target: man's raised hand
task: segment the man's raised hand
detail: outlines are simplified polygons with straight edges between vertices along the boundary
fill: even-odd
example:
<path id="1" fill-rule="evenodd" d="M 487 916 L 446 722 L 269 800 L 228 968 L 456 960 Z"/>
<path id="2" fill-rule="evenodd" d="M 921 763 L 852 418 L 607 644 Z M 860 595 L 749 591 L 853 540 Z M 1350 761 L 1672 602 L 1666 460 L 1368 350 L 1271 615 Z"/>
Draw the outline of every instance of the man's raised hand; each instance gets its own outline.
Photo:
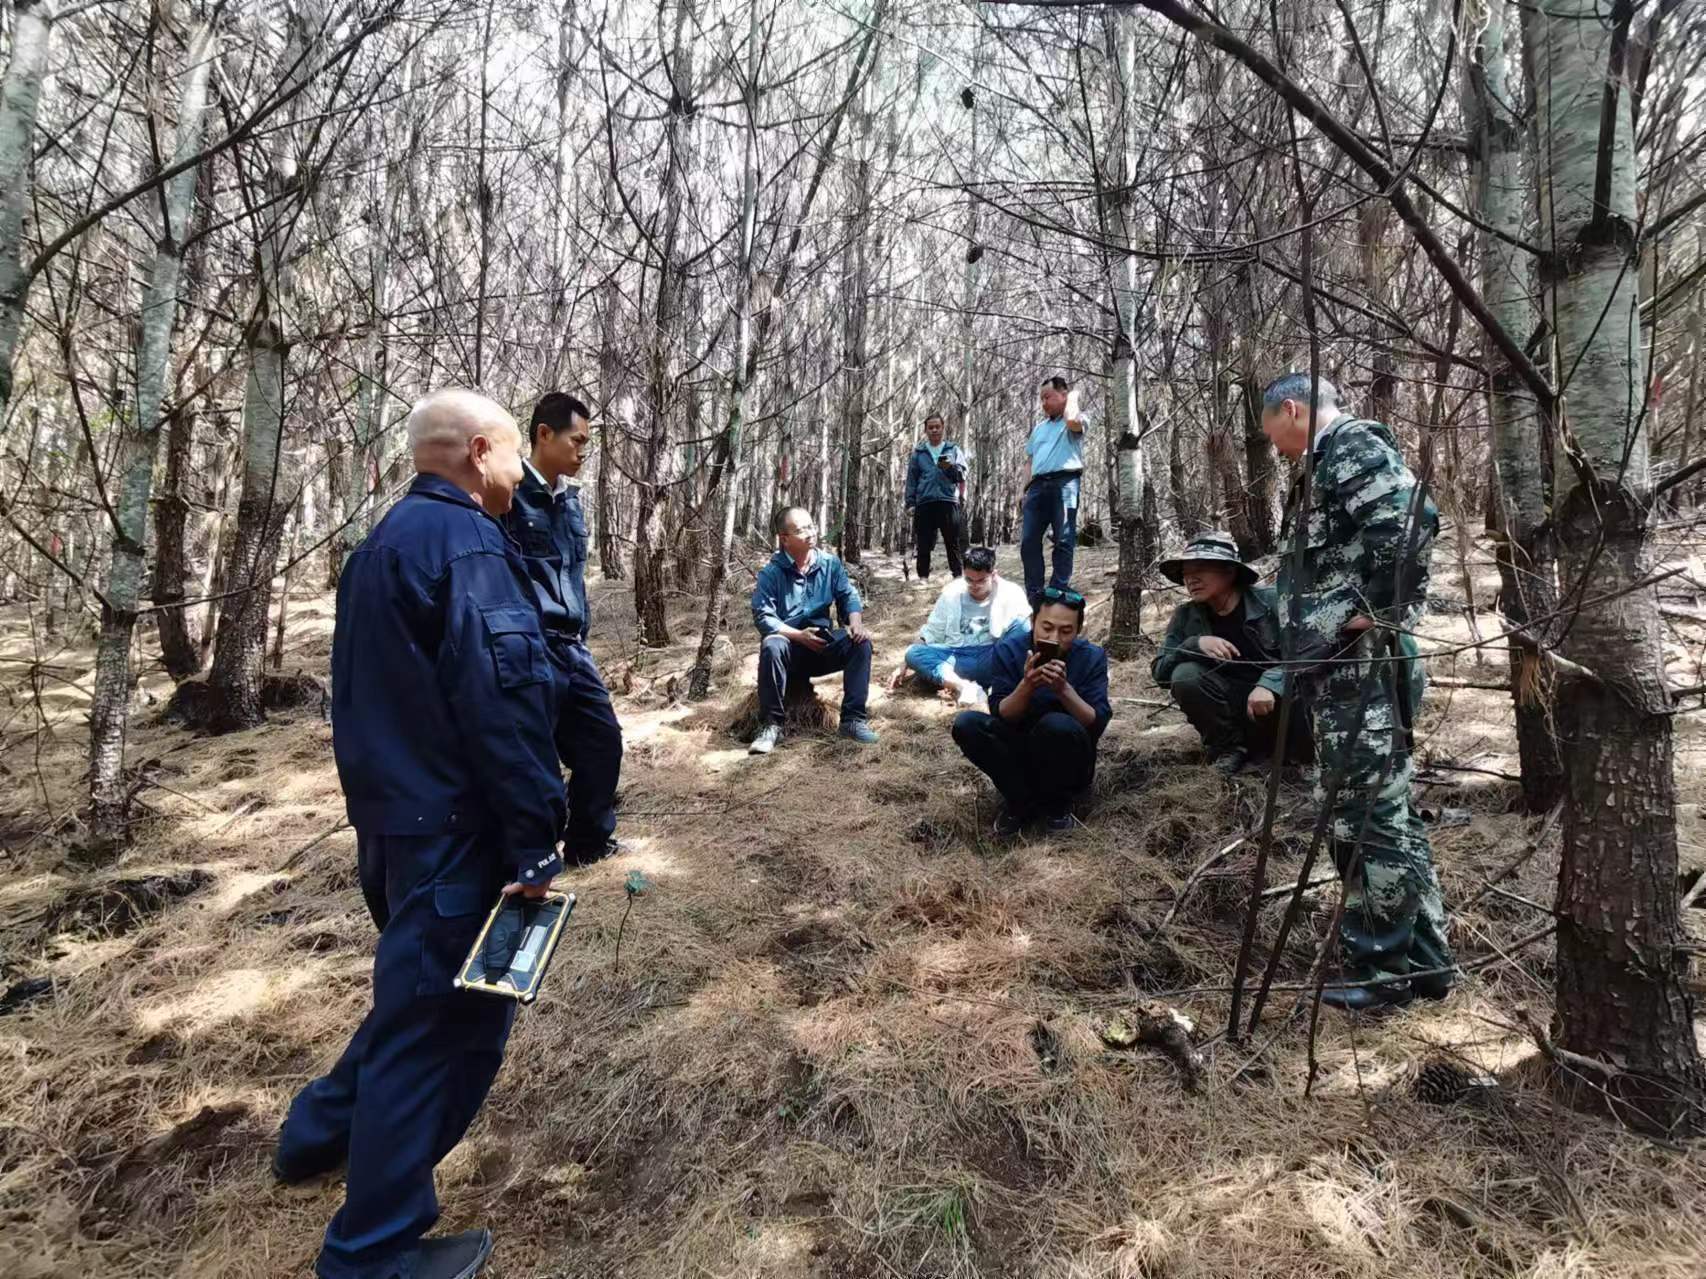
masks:
<path id="1" fill-rule="evenodd" d="M 1238 660 L 1241 656 L 1240 650 L 1229 641 L 1217 636 L 1204 636 L 1198 640 L 1198 649 L 1206 656 L 1218 661 L 1229 661 Z"/>

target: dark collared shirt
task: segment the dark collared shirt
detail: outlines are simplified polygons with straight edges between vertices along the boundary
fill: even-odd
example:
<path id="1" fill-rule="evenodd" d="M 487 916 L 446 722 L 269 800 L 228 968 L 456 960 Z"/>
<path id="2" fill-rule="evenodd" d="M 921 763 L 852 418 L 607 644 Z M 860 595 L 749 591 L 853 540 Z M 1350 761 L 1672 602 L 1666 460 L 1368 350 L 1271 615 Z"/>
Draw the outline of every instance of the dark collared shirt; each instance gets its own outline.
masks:
<path id="1" fill-rule="evenodd" d="M 1107 658 L 1104 649 L 1079 636 L 1073 642 L 1065 656 L 1066 682 L 1096 713 L 1095 725 L 1089 729 L 1092 738 L 1099 738 L 1112 716 L 1108 687 Z M 1032 636 L 1028 631 L 1013 631 L 996 642 L 990 658 L 990 713 L 999 715 L 999 703 L 1017 688 L 1025 673 L 1025 666 L 1031 650 Z M 1025 721 L 1028 725 L 1049 711 L 1064 711 L 1060 697 L 1052 689 L 1040 688 L 1032 692 Z"/>
<path id="2" fill-rule="evenodd" d="M 585 640 L 591 625 L 585 585 L 588 533 L 577 485 L 567 484 L 554 493 L 529 463 L 504 522 L 526 558 L 526 568 L 547 634 Z"/>
<path id="3" fill-rule="evenodd" d="M 863 611 L 863 604 L 840 559 L 820 550 L 814 551 L 809 567 L 803 574 L 786 552 L 778 550 L 759 572 L 751 600 L 753 622 L 763 637 L 775 634 L 782 625 L 803 629 L 815 625 L 832 627 L 831 608 L 838 607 L 843 623 L 851 613 Z"/>

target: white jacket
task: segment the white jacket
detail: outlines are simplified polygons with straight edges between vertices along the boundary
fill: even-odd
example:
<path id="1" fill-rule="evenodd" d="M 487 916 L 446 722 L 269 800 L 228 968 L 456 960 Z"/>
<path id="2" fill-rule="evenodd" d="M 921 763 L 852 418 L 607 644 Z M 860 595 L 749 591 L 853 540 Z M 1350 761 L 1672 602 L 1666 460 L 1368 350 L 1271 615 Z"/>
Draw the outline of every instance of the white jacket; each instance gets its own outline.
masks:
<path id="1" fill-rule="evenodd" d="M 1022 585 L 997 576 L 990 611 L 990 633 L 973 637 L 967 633 L 962 621 L 962 606 L 968 595 L 964 578 L 955 578 L 944 587 L 920 633 L 920 640 L 927 645 L 954 647 L 968 644 L 991 643 L 1002 637 L 1015 622 L 1023 622 L 1028 630 L 1031 609 Z"/>

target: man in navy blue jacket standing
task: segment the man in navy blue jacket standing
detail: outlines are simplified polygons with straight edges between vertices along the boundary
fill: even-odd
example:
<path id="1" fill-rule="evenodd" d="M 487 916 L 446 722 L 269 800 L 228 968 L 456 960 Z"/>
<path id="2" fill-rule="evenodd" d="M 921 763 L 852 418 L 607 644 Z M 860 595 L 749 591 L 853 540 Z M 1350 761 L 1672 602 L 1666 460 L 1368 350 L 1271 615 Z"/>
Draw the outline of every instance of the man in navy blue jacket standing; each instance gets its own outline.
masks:
<path id="1" fill-rule="evenodd" d="M 455 990 L 452 977 L 500 893 L 542 896 L 562 865 L 556 847 L 564 819 L 562 783 L 553 741 L 552 670 L 539 617 L 518 553 L 499 522 L 522 475 L 519 432 L 501 406 L 471 391 L 447 389 L 416 404 L 407 422 L 418 479 L 350 558 L 339 581 L 332 659 L 335 758 L 357 844 L 361 888 L 379 931 L 371 1009 L 332 1071 L 308 1085 L 292 1102 L 273 1163 L 278 1178 L 293 1183 L 348 1165 L 344 1203 L 328 1227 L 315 1269 L 320 1279 L 467 1279 L 482 1267 L 493 1246 L 488 1230 L 423 1240 L 438 1216 L 432 1170 L 465 1134 L 499 1070 L 514 1011 L 511 1001 Z"/>
<path id="2" fill-rule="evenodd" d="M 522 550 L 541 616 L 555 676 L 557 750 L 570 775 L 567 790 L 568 820 L 564 835 L 564 861 L 573 865 L 588 865 L 615 851 L 615 801 L 623 753 L 622 731 L 602 676 L 585 642 L 591 625 L 585 584 L 588 532 L 576 482 L 590 438 L 589 409 L 580 399 L 558 391 L 543 396 L 533 411 L 529 431 L 530 456 L 504 523 Z"/>
<path id="3" fill-rule="evenodd" d="M 961 507 L 965 470 L 964 459 L 958 446 L 946 440 L 945 422 L 940 414 L 933 413 L 924 421 L 925 439 L 918 444 L 910 458 L 905 483 L 905 506 L 913 515 L 918 581 L 929 580 L 931 560 L 938 533 L 942 536 L 950 575 L 958 578 L 962 571 L 961 544 Z"/>
<path id="4" fill-rule="evenodd" d="M 966 711 L 956 717 L 951 734 L 967 758 L 989 777 L 1005 801 L 993 827 L 995 836 L 1006 840 L 1040 817 L 1052 833 L 1066 833 L 1072 829 L 1071 802 L 1093 779 L 1097 744 L 1112 715 L 1105 650 L 1082 637 L 1085 598 L 1076 592 L 1052 586 L 1043 588 L 1034 605 L 1031 634 L 1015 631 L 996 642 L 990 660 L 990 713 Z"/>

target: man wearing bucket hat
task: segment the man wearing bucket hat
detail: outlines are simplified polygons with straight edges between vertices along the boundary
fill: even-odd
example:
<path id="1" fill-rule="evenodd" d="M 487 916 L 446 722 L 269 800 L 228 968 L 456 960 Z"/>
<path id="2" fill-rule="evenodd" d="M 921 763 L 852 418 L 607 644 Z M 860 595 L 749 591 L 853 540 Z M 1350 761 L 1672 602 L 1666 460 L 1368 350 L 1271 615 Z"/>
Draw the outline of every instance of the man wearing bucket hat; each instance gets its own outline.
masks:
<path id="1" fill-rule="evenodd" d="M 1249 761 L 1273 753 L 1278 716 L 1250 714 L 1249 695 L 1258 686 L 1278 697 L 1282 689 L 1279 619 L 1273 589 L 1256 586 L 1258 572 L 1240 559 L 1233 537 L 1219 530 L 1194 536 L 1179 555 L 1160 563 L 1162 574 L 1186 588 L 1191 598 L 1176 609 L 1151 671 L 1158 685 L 1168 689 L 1196 730 L 1215 769 L 1231 777 Z M 1294 712 L 1285 759 L 1294 762 L 1308 758 L 1308 720 Z"/>

